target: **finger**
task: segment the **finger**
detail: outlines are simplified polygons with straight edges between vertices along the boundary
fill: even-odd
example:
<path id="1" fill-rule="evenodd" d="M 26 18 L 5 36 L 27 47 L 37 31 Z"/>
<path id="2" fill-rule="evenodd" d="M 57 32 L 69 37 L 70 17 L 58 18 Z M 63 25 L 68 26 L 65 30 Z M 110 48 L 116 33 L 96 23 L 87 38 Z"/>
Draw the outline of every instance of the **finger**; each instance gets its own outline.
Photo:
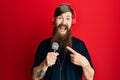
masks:
<path id="1" fill-rule="evenodd" d="M 70 57 L 73 58 L 75 57 L 74 54 L 70 54 Z"/>
<path id="2" fill-rule="evenodd" d="M 70 54 L 71 61 L 72 60 L 76 59 L 75 58 L 74 54 Z"/>
<path id="3" fill-rule="evenodd" d="M 67 49 L 68 50 L 73 53 L 76 54 L 77 52 L 70 47 L 68 46 L 66 47 Z"/>
<path id="4" fill-rule="evenodd" d="M 74 64 L 76 62 L 73 60 L 70 61 Z"/>
<path id="5" fill-rule="evenodd" d="M 50 59 L 56 60 L 57 58 L 58 57 L 53 57 Z"/>
<path id="6" fill-rule="evenodd" d="M 56 52 L 55 54 L 55 52 L 51 52 L 50 55 L 53 56 L 58 56 L 60 54 Z"/>
<path id="7" fill-rule="evenodd" d="M 60 54 L 57 52 L 55 52 L 56 56 L 58 56 Z"/>
<path id="8" fill-rule="evenodd" d="M 52 53 L 54 54 L 52 55 L 57 57 L 59 54 L 60 53 Z"/>
<path id="9" fill-rule="evenodd" d="M 48 59 L 47 63 L 50 67 L 50 65 L 54 65 L 56 61 L 55 59 Z"/>

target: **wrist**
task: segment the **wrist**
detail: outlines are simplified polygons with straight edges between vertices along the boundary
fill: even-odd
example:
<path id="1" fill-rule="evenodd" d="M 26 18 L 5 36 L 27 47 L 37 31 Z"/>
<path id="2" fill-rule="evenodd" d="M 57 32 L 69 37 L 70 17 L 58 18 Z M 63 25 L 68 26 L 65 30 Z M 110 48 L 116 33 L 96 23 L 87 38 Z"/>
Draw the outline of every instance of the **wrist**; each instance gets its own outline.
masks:
<path id="1" fill-rule="evenodd" d="M 90 67 L 90 64 L 84 64 L 83 63 L 82 68 L 86 69 L 86 68 Z"/>
<path id="2" fill-rule="evenodd" d="M 86 68 L 90 66 L 90 64 L 88 60 L 84 57 L 83 58 L 82 65 L 80 65 L 84 68 Z"/>
<path id="3" fill-rule="evenodd" d="M 48 67 L 45 60 L 38 66 L 40 69 L 41 70 L 46 71 Z M 38 72 L 39 72 L 39 71 L 38 70 Z"/>
<path id="4" fill-rule="evenodd" d="M 46 71 L 48 67 L 46 60 L 44 60 L 43 63 L 43 70 Z"/>

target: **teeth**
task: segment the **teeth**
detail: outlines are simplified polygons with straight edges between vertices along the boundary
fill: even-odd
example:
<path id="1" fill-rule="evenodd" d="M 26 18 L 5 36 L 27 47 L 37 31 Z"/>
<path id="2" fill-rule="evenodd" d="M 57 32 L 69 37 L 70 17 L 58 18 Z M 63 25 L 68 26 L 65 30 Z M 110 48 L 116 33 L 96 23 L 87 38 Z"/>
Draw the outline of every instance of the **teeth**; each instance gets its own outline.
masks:
<path id="1" fill-rule="evenodd" d="M 60 27 L 60 29 L 62 32 L 66 30 L 66 28 L 64 27 Z"/>
<path id="2" fill-rule="evenodd" d="M 62 29 L 67 29 L 64 27 L 59 27 Z"/>

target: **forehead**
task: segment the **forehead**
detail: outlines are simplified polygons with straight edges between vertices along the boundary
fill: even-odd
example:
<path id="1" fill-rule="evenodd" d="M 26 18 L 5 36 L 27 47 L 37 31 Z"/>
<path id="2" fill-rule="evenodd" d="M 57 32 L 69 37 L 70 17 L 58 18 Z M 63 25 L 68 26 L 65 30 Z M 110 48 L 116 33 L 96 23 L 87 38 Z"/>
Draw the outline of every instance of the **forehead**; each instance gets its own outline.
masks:
<path id="1" fill-rule="evenodd" d="M 67 12 L 63 13 L 60 15 L 58 16 L 67 17 L 72 17 L 72 13 L 70 12 Z"/>

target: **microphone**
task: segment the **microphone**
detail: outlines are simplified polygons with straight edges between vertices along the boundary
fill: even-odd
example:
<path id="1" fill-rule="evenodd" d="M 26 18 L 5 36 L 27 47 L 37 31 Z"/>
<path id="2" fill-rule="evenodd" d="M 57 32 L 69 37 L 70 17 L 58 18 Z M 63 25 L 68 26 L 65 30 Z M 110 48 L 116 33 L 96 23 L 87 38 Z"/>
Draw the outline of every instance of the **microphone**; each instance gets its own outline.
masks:
<path id="1" fill-rule="evenodd" d="M 58 50 L 59 46 L 60 45 L 56 42 L 53 42 L 52 44 L 52 48 L 53 52 L 56 52 Z M 52 65 L 51 66 L 52 68 Z"/>
<path id="2" fill-rule="evenodd" d="M 52 48 L 53 52 L 56 52 L 58 50 L 59 46 L 60 45 L 56 42 L 53 42 L 52 44 Z"/>

